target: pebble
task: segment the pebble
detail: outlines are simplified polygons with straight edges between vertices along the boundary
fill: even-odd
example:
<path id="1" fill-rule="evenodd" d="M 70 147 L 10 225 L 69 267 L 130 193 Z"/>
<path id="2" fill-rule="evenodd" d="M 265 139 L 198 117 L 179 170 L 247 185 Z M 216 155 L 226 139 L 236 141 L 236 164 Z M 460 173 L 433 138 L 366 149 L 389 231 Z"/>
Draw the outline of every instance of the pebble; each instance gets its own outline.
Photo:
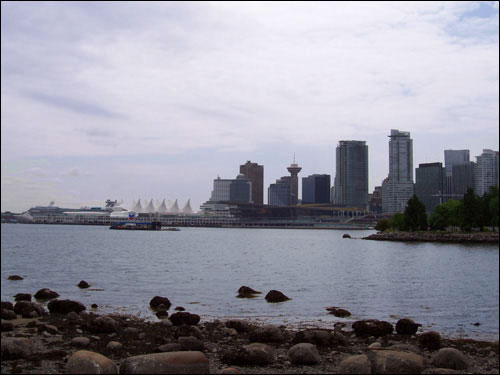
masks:
<path id="1" fill-rule="evenodd" d="M 79 334 L 82 334 L 84 332 L 80 329 L 76 329 L 75 332 Z"/>

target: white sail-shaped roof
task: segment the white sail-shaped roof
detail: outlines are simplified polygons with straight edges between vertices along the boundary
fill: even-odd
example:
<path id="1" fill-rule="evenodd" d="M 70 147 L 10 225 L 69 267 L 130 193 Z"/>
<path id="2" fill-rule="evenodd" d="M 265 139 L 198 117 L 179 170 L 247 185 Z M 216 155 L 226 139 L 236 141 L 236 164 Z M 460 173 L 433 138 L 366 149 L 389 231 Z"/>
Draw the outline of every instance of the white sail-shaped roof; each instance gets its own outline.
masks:
<path id="1" fill-rule="evenodd" d="M 193 211 L 190 205 L 190 199 L 188 199 L 188 200 L 182 211 L 183 213 L 187 213 L 188 214 L 193 213 Z"/>
<path id="2" fill-rule="evenodd" d="M 133 211 L 135 211 L 137 213 L 143 213 L 144 211 L 144 209 L 142 207 L 140 199 L 139 199 L 134 207 Z"/>
<path id="3" fill-rule="evenodd" d="M 169 211 L 172 213 L 179 213 L 179 209 L 177 199 L 176 199 L 174 203 L 170 208 Z"/>
<path id="4" fill-rule="evenodd" d="M 158 212 L 162 214 L 164 214 L 168 212 L 165 202 L 165 200 L 164 198 L 161 204 L 158 208 Z"/>
<path id="5" fill-rule="evenodd" d="M 154 208 L 153 200 L 152 198 L 149 204 L 146 208 L 147 213 L 153 213 L 157 211 L 155 207 Z"/>

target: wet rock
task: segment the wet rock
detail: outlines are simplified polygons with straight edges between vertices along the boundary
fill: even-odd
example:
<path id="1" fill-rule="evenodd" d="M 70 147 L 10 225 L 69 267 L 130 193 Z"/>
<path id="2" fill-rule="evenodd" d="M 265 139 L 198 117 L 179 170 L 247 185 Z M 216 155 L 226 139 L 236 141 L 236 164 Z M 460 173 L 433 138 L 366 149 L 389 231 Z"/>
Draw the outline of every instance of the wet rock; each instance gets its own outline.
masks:
<path id="1" fill-rule="evenodd" d="M 18 301 L 14 306 L 14 311 L 18 314 L 22 315 L 24 317 L 32 317 L 34 316 L 31 316 L 34 311 L 36 315 L 33 317 L 43 316 L 46 315 L 46 310 L 40 305 L 36 303 L 27 301 Z"/>
<path id="2" fill-rule="evenodd" d="M 177 352 L 170 352 L 149 354 L 130 357 L 122 361 L 120 367 L 120 373 L 129 374 L 157 374 L 161 373 L 170 374 L 209 374 L 209 360 L 204 354 L 198 351 L 179 351 Z"/>
<path id="3" fill-rule="evenodd" d="M 23 277 L 22 277 L 18 275 L 11 275 L 6 279 L 13 281 L 19 280 L 23 280 Z"/>
<path id="4" fill-rule="evenodd" d="M 71 340 L 71 344 L 74 346 L 79 347 L 87 347 L 90 343 L 90 339 L 86 337 L 75 337 Z"/>
<path id="5" fill-rule="evenodd" d="M 223 369 L 222 369 L 220 373 L 223 374 L 231 375 L 235 375 L 242 374 L 241 370 L 232 367 L 228 367 Z"/>
<path id="6" fill-rule="evenodd" d="M 14 325 L 11 323 L 7 322 L 3 320 L 1 320 L 1 332 L 6 332 L 13 331 L 14 329 Z"/>
<path id="7" fill-rule="evenodd" d="M 350 240 L 351 236 L 348 234 L 343 234 L 343 237 L 341 238 L 349 238 Z"/>
<path id="8" fill-rule="evenodd" d="M 411 319 L 407 318 L 404 318 L 397 321 L 396 326 L 396 330 L 398 334 L 405 335 L 411 335 L 416 334 L 416 333 L 421 325 L 416 323 Z"/>
<path id="9" fill-rule="evenodd" d="M 225 326 L 229 328 L 235 329 L 236 331 L 240 333 L 249 332 L 253 327 L 250 323 L 244 320 L 229 320 L 225 322 Z"/>
<path id="10" fill-rule="evenodd" d="M 441 336 L 439 332 L 433 331 L 429 331 L 419 335 L 419 346 L 426 349 L 433 350 L 438 350 L 441 346 Z"/>
<path id="11" fill-rule="evenodd" d="M 135 335 L 139 333 L 139 329 L 134 327 L 126 327 L 125 329 L 124 327 L 123 333 L 126 335 Z M 115 330 L 116 328 L 116 320 L 115 322 Z"/>
<path id="12" fill-rule="evenodd" d="M 182 351 L 182 348 L 180 344 L 178 343 L 169 343 L 167 344 L 162 345 L 157 349 L 161 352 L 173 352 Z"/>
<path id="13" fill-rule="evenodd" d="M 10 320 L 12 320 L 17 319 L 17 315 L 13 310 L 9 310 L 1 308 L 1 319 Z"/>
<path id="14" fill-rule="evenodd" d="M 297 332 L 293 340 L 293 344 L 302 343 L 309 343 L 314 344 L 320 346 L 327 346 L 331 344 L 331 340 L 334 333 L 328 330 L 324 329 L 305 329 L 307 330 Z"/>
<path id="15" fill-rule="evenodd" d="M 419 354 L 421 354 L 421 351 L 417 346 L 409 344 L 403 343 L 397 343 L 399 344 L 395 344 L 388 347 L 388 349 L 402 351 L 406 351 L 413 352 Z"/>
<path id="16" fill-rule="evenodd" d="M 185 308 L 181 306 L 176 306 L 174 310 L 177 311 L 185 311 Z"/>
<path id="17" fill-rule="evenodd" d="M 169 315 L 167 310 L 166 309 L 162 309 L 158 311 L 155 315 L 160 319 L 168 318 Z"/>
<path id="18" fill-rule="evenodd" d="M 298 365 L 314 365 L 320 363 L 321 358 L 317 349 L 316 346 L 310 343 L 300 343 L 293 346 L 289 349 L 288 353 L 291 363 Z"/>
<path id="19" fill-rule="evenodd" d="M 57 298 L 59 295 L 58 293 L 47 288 L 43 288 L 38 291 L 37 292 L 34 296 L 36 299 L 45 300 Z"/>
<path id="20" fill-rule="evenodd" d="M 31 301 L 32 299 L 32 298 L 31 294 L 25 293 L 19 293 L 15 295 L 14 298 L 16 302 L 19 301 Z"/>
<path id="21" fill-rule="evenodd" d="M 326 309 L 330 312 L 328 313 L 331 314 L 337 317 L 347 317 L 351 316 L 351 313 L 347 310 L 337 307 L 329 307 Z"/>
<path id="22" fill-rule="evenodd" d="M 23 359 L 30 357 L 34 353 L 34 348 L 32 340 L 28 338 L 10 337 L 2 337 L 1 342 L 1 356 L 2 360 Z"/>
<path id="23" fill-rule="evenodd" d="M 265 297 L 266 301 L 272 303 L 283 302 L 291 299 L 285 295 L 281 292 L 276 290 L 272 290 L 268 292 Z"/>
<path id="24" fill-rule="evenodd" d="M 115 341 L 111 341 L 107 344 L 106 348 L 109 350 L 118 350 L 122 348 L 124 346 L 119 342 Z"/>
<path id="25" fill-rule="evenodd" d="M 382 348 L 382 346 L 380 342 L 375 342 L 371 344 L 368 347 L 369 351 L 371 349 L 377 349 Z"/>
<path id="26" fill-rule="evenodd" d="M 48 332 L 51 334 L 56 334 L 60 333 L 56 326 L 51 325 L 47 325 L 42 323 L 38 323 L 36 326 L 39 332 Z"/>
<path id="27" fill-rule="evenodd" d="M 173 325 L 176 326 L 184 324 L 191 325 L 196 325 L 198 324 L 200 320 L 200 316 L 196 314 L 194 314 L 187 312 L 177 312 L 173 314 L 169 318 Z"/>
<path id="28" fill-rule="evenodd" d="M 462 372 L 457 370 L 442 368 L 427 368 L 421 373 L 424 374 L 441 374 L 439 375 L 448 374 L 461 374 Z"/>
<path id="29" fill-rule="evenodd" d="M 79 314 L 73 311 L 70 311 L 66 316 L 67 319 L 71 321 L 78 322 L 78 321 L 82 321 L 82 319 L 79 315 Z"/>
<path id="30" fill-rule="evenodd" d="M 441 368 L 445 368 L 457 370 L 462 370 L 467 369 L 468 365 L 468 361 L 465 355 L 460 351 L 456 349 L 452 348 L 441 348 L 432 358 L 432 362 L 434 366 Z"/>
<path id="31" fill-rule="evenodd" d="M 374 319 L 365 320 L 357 321 L 353 323 L 352 327 L 355 332 L 356 336 L 361 337 L 372 336 L 379 337 L 387 335 L 393 333 L 393 327 L 391 323 Z"/>
<path id="32" fill-rule="evenodd" d="M 351 356 L 343 360 L 340 364 L 338 370 L 339 374 L 371 374 L 371 364 L 367 356 L 368 355 L 357 355 Z"/>
<path id="33" fill-rule="evenodd" d="M 232 348 L 224 353 L 222 358 L 223 362 L 230 364 L 251 365 L 267 365 L 275 363 L 275 354 L 274 350 L 271 346 L 261 343 L 254 343 L 252 344 L 237 348 Z"/>
<path id="34" fill-rule="evenodd" d="M 90 286 L 91 285 L 86 282 L 87 281 L 81 280 L 77 286 L 80 288 L 84 289 L 85 288 L 89 288 Z"/>
<path id="35" fill-rule="evenodd" d="M 413 353 L 390 350 L 379 349 L 367 351 L 368 359 L 373 363 L 373 372 L 377 374 L 419 374 L 425 369 L 425 359 L 420 355 Z"/>
<path id="36" fill-rule="evenodd" d="M 242 286 L 238 289 L 237 293 L 238 293 L 237 297 L 242 298 L 251 298 L 255 297 L 255 294 L 261 294 L 262 292 L 254 290 L 251 288 L 247 286 Z"/>
<path id="37" fill-rule="evenodd" d="M 203 342 L 199 339 L 193 336 L 184 336 L 178 338 L 178 342 L 179 344 L 182 348 L 182 350 L 191 351 L 203 351 L 205 350 L 205 346 Z"/>
<path id="38" fill-rule="evenodd" d="M 66 371 L 69 374 L 118 374 L 118 369 L 114 361 L 98 353 L 84 350 L 81 350 L 74 353 L 68 360 Z"/>
<path id="39" fill-rule="evenodd" d="M 265 342 L 284 342 L 285 340 L 283 333 L 279 327 L 272 325 L 268 325 L 259 327 L 254 330 L 250 333 L 249 339 L 250 341 Z"/>
<path id="40" fill-rule="evenodd" d="M 14 306 L 11 302 L 3 301 L 1 301 L 1 306 L 0 304 L 1 309 L 12 310 L 13 310 Z"/>
<path id="41" fill-rule="evenodd" d="M 98 308 L 98 305 L 94 303 L 94 304 L 91 305 L 91 308 L 96 309 Z"/>
<path id="42" fill-rule="evenodd" d="M 112 333 L 116 332 L 117 326 L 117 322 L 112 318 L 108 316 L 99 316 L 89 323 L 89 328 L 88 326 L 89 331 L 93 332 L 94 333 Z"/>
<path id="43" fill-rule="evenodd" d="M 189 325 L 182 325 L 174 327 L 174 335 L 177 339 L 180 337 L 188 336 L 192 336 L 202 340 L 204 339 L 204 336 L 202 332 L 197 326 Z"/>
<path id="44" fill-rule="evenodd" d="M 49 302 L 47 306 L 51 314 L 52 313 L 67 314 L 73 311 L 74 312 L 79 313 L 87 309 L 81 302 L 70 300 L 60 300 L 56 299 Z"/>
<path id="45" fill-rule="evenodd" d="M 171 303 L 168 298 L 164 297 L 156 296 L 150 300 L 150 307 L 154 309 L 157 308 L 162 304 L 164 305 L 166 310 L 170 309 Z"/>

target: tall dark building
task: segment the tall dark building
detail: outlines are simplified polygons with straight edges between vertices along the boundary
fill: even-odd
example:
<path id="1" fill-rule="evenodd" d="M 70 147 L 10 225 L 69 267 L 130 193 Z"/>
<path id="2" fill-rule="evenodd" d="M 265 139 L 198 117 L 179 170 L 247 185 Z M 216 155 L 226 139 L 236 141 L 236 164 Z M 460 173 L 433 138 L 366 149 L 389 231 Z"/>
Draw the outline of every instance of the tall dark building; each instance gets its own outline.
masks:
<path id="1" fill-rule="evenodd" d="M 451 176 L 452 180 L 451 187 L 452 185 L 451 197 L 452 199 L 461 200 L 469 188 L 474 188 L 474 172 L 475 162 L 469 162 L 465 164 L 455 165 L 452 166 L 452 172 Z"/>
<path id="2" fill-rule="evenodd" d="M 282 206 L 286 206 L 290 205 L 291 187 L 290 180 L 290 176 L 285 176 L 280 179 L 276 180 L 276 183 L 270 185 L 268 189 L 268 204 L 271 205 Z"/>
<path id="3" fill-rule="evenodd" d="M 302 204 L 313 203 L 330 203 L 330 175 L 326 174 L 321 175 L 319 174 L 314 174 L 307 177 L 302 178 Z"/>
<path id="4" fill-rule="evenodd" d="M 252 184 L 252 199 L 255 204 L 263 204 L 263 197 L 264 187 L 263 183 L 264 177 L 264 167 L 261 165 L 247 161 L 247 163 L 240 166 L 240 173 L 246 176 L 246 177 Z"/>
<path id="5" fill-rule="evenodd" d="M 419 166 L 416 170 L 415 195 L 423 202 L 426 207 L 427 214 L 433 213 L 436 207 L 443 202 L 442 200 L 445 187 L 446 175 L 441 162 L 436 162 L 434 163 L 429 163 L 419 164 Z"/>
<path id="6" fill-rule="evenodd" d="M 287 169 L 290 173 L 290 205 L 297 205 L 298 201 L 298 174 L 301 170 L 302 168 L 298 166 L 299 165 L 295 163 L 295 158 L 294 156 L 294 161 Z"/>
<path id="7" fill-rule="evenodd" d="M 243 174 L 239 174 L 236 179 L 231 182 L 229 190 L 230 192 L 230 201 L 233 202 L 249 203 L 252 202 L 252 184 Z"/>

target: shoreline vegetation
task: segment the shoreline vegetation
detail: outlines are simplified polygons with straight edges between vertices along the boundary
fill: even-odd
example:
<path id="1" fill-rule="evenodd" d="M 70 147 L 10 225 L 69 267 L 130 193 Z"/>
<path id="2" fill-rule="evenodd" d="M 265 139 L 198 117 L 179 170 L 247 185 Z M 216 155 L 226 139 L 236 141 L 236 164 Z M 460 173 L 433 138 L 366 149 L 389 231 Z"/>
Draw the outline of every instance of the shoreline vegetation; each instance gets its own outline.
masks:
<path id="1" fill-rule="evenodd" d="M 499 232 L 476 232 L 468 233 L 456 232 L 424 231 L 407 232 L 393 231 L 384 231 L 364 237 L 363 239 L 368 240 L 389 241 L 412 242 L 437 242 L 460 243 L 499 243 Z"/>

